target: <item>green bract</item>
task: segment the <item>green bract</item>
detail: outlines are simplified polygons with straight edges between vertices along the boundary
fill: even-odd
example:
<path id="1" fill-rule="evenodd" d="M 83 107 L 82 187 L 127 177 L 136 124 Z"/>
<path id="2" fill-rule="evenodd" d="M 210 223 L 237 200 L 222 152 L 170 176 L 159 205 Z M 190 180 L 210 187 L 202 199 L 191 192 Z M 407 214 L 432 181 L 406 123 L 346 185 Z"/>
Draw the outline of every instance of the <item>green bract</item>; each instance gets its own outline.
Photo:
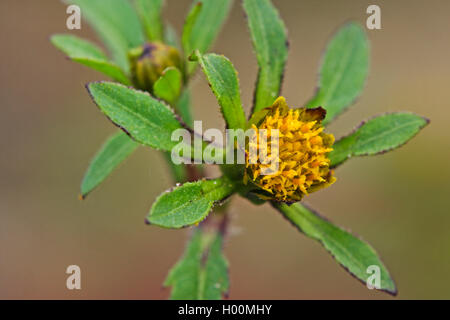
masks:
<path id="1" fill-rule="evenodd" d="M 264 120 L 271 109 L 263 109 L 272 105 L 279 94 L 287 57 L 287 31 L 278 13 L 270 0 L 243 0 L 242 5 L 246 15 L 259 69 L 254 94 L 254 104 L 251 113 L 247 119 L 242 105 L 238 75 L 232 63 L 222 55 L 207 53 L 218 33 L 232 5 L 232 0 L 214 0 L 194 1 L 185 21 L 180 42 L 174 30 L 161 19 L 162 0 L 116 0 L 104 7 L 102 0 L 71 0 L 81 7 L 83 13 L 110 51 L 111 60 L 96 45 L 70 35 L 54 35 L 50 41 L 73 60 L 103 73 L 119 83 L 107 82 L 91 82 L 87 88 L 94 102 L 110 121 L 122 130 L 108 139 L 91 163 L 81 184 L 81 195 L 85 196 L 97 186 L 141 144 L 163 151 L 177 184 L 174 188 L 163 193 L 154 201 L 146 218 L 149 224 L 166 228 L 180 228 L 196 225 L 184 256 L 169 273 L 165 285 L 172 286 L 172 299 L 219 299 L 229 290 L 228 265 L 222 253 L 227 217 L 226 210 L 215 210 L 214 214 L 210 214 L 214 207 L 219 207 L 235 193 L 257 204 L 267 202 L 256 197 L 260 191 L 243 182 L 245 165 L 221 165 L 223 176 L 213 179 L 204 178 L 201 165 L 175 165 L 171 160 L 170 153 L 178 141 L 172 141 L 172 133 L 178 129 L 193 127 L 190 98 L 189 80 L 199 64 L 216 98 L 227 127 L 231 129 L 245 129 Z M 328 44 L 320 66 L 317 94 L 306 104 L 305 114 L 320 113 L 326 125 L 352 104 L 362 91 L 369 69 L 369 43 L 364 31 L 358 24 L 350 23 L 341 28 Z M 301 203 L 290 204 L 271 202 L 272 206 L 305 235 L 321 243 L 340 265 L 362 282 L 366 283 L 368 267 L 379 266 L 381 277 L 380 290 L 396 295 L 397 289 L 387 269 L 370 245 L 326 220 Z M 336 142 L 328 156 L 334 169 L 351 157 L 380 154 L 396 148 L 407 142 L 429 122 L 426 118 L 407 112 L 396 112 L 372 118 Z M 145 92 L 128 86 L 132 84 L 128 56 L 129 51 L 150 41 L 156 41 L 179 48 L 183 66 L 166 68 Z M 196 159 L 196 150 L 190 144 L 183 158 Z M 206 142 L 200 142 L 202 151 Z M 195 134 L 191 129 L 189 133 L 192 138 Z"/>
<path id="2" fill-rule="evenodd" d="M 182 87 L 182 75 L 179 69 L 172 67 L 166 68 L 161 76 L 155 83 L 153 88 L 155 96 L 159 98 L 164 100 L 171 105 L 174 105 L 180 95 Z"/>

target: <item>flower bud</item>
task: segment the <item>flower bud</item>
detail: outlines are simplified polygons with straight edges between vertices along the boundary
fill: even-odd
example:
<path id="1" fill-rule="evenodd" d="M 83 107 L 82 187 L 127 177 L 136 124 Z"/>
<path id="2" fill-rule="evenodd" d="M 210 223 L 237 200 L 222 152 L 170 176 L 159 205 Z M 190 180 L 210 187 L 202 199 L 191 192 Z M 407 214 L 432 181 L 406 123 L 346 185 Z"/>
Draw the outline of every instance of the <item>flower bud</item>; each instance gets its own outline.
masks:
<path id="1" fill-rule="evenodd" d="M 182 71 L 182 62 L 181 57 L 177 49 L 171 46 L 158 42 L 152 42 L 130 50 L 128 54 L 131 67 L 131 74 L 133 83 L 136 88 L 147 91 L 152 92 L 154 83 L 159 79 L 165 69 L 169 67 L 175 67 Z"/>

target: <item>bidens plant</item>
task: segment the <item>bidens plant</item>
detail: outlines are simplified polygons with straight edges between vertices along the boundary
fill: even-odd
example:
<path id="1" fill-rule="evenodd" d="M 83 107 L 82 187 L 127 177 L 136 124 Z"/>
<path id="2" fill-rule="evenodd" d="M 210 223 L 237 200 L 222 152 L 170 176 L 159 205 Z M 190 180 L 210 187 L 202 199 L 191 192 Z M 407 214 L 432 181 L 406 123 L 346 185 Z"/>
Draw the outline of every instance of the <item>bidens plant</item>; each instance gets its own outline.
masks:
<path id="1" fill-rule="evenodd" d="M 319 71 L 319 87 L 315 96 L 302 108 L 289 107 L 284 98 L 279 96 L 288 49 L 285 26 L 270 0 L 242 0 L 259 68 L 252 111 L 247 121 L 242 104 L 237 73 L 230 61 L 222 55 L 206 53 L 214 40 L 232 4 L 232 0 L 211 0 L 195 1 L 186 19 L 181 38 L 181 45 L 177 45 L 175 33 L 161 18 L 162 0 L 136 0 L 133 7 L 127 0 L 117 0 L 103 7 L 101 0 L 75 0 L 70 2 L 80 5 L 83 13 L 111 51 L 113 62 L 95 45 L 72 36 L 56 35 L 51 41 L 72 59 L 102 72 L 120 83 L 96 82 L 87 84 L 87 89 L 98 107 L 121 131 L 107 141 L 92 162 L 82 182 L 81 191 L 83 198 L 97 186 L 139 145 L 149 146 L 164 152 L 177 185 L 157 198 L 151 207 L 147 217 L 148 224 L 168 228 L 195 226 L 184 255 L 168 275 L 165 285 L 172 287 L 171 299 L 219 299 L 229 291 L 228 264 L 222 252 L 228 221 L 226 201 L 235 193 L 257 204 L 268 202 L 304 234 L 317 241 L 350 273 L 365 283 L 368 277 L 367 270 L 372 265 L 380 269 L 380 281 L 376 288 L 396 295 L 396 287 L 386 268 L 371 246 L 323 218 L 300 201 L 308 194 L 329 186 L 336 181 L 334 170 L 351 157 L 380 154 L 403 145 L 429 123 L 426 119 L 408 112 L 385 114 L 366 121 L 350 134 L 336 141 L 325 127 L 352 103 L 362 90 L 368 73 L 369 49 L 364 30 L 353 22 L 342 27 L 327 46 Z M 174 165 L 169 154 L 179 142 L 172 139 L 172 132 L 191 127 L 189 81 L 199 64 L 216 97 L 228 129 L 245 130 L 252 129 L 256 133 L 243 143 L 233 143 L 233 153 L 244 149 L 245 162 L 221 164 L 222 177 L 206 180 L 199 165 Z M 206 149 L 210 140 L 184 149 L 183 156 L 198 163 L 196 148 Z M 276 144 L 267 143 L 276 134 Z M 193 137 L 196 133 L 191 128 L 187 133 Z"/>

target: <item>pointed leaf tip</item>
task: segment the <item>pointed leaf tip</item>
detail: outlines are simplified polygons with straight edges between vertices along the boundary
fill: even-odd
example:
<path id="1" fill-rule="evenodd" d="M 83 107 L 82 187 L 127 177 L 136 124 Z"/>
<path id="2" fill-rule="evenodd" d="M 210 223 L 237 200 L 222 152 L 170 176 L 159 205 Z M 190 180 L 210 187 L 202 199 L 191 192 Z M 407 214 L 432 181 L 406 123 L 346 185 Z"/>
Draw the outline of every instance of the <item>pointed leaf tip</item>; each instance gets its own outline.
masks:
<path id="1" fill-rule="evenodd" d="M 327 115 L 324 121 L 324 125 L 328 123 L 341 113 L 354 102 L 361 92 L 365 84 L 369 68 L 369 43 L 363 28 L 358 23 L 349 23 L 338 30 L 338 31 L 328 44 L 321 62 L 319 74 L 318 89 L 314 98 L 307 103 L 307 108 L 313 108 L 320 105 L 327 110 Z"/>
<path id="2" fill-rule="evenodd" d="M 346 271 L 364 284 L 368 281 L 371 274 L 369 271 L 371 267 L 377 266 L 380 272 L 380 290 L 393 295 L 397 295 L 397 288 L 387 269 L 373 248 L 368 244 L 359 238 L 344 230 L 336 226 L 307 207 L 299 203 L 293 204 L 289 206 L 285 204 L 273 203 L 271 204 L 281 212 L 283 216 L 303 233 L 307 236 L 320 242 L 323 246 Z"/>
<path id="3" fill-rule="evenodd" d="M 394 112 L 377 116 L 361 123 L 355 131 L 337 141 L 333 146 L 333 150 L 329 155 L 332 167 L 336 167 L 352 157 L 382 154 L 400 147 L 404 145 L 416 135 L 426 126 L 429 124 L 429 119 L 409 112 Z"/>

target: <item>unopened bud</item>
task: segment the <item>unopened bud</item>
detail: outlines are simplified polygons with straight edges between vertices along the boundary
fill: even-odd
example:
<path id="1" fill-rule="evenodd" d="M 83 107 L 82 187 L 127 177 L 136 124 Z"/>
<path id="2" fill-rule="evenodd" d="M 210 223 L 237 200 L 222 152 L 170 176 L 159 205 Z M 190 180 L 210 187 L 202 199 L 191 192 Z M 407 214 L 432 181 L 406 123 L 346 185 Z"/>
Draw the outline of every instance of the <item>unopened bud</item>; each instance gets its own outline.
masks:
<path id="1" fill-rule="evenodd" d="M 160 42 L 152 42 L 130 50 L 128 54 L 131 66 L 131 73 L 134 86 L 139 89 L 152 92 L 154 83 L 159 79 L 165 69 L 169 67 L 175 67 L 182 71 L 182 62 L 181 57 L 177 49 L 171 46 L 166 45 Z"/>

